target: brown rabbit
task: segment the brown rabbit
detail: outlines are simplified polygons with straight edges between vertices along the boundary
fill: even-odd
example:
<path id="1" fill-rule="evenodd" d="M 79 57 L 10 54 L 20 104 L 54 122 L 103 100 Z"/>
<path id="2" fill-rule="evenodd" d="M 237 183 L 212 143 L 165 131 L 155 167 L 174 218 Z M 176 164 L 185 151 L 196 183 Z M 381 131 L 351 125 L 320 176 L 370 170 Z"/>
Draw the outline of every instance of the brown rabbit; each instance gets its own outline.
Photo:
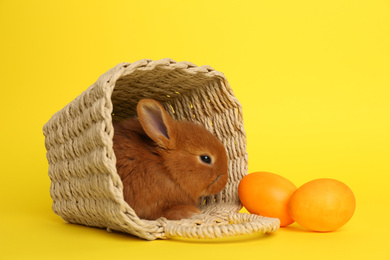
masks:
<path id="1" fill-rule="evenodd" d="M 201 125 L 185 121 L 176 121 L 168 114 L 160 103 L 151 99 L 144 99 L 139 102 L 137 106 L 138 119 L 134 118 L 127 119 L 119 123 L 114 124 L 114 131 L 113 146 L 117 161 L 116 165 L 118 173 L 122 180 L 123 184 L 124 199 L 135 211 L 140 218 L 152 220 L 162 217 L 173 220 L 187 218 L 201 211 L 196 206 L 200 204 L 200 196 L 215 194 L 221 191 L 227 183 L 227 157 L 225 148 L 219 140 Z"/>

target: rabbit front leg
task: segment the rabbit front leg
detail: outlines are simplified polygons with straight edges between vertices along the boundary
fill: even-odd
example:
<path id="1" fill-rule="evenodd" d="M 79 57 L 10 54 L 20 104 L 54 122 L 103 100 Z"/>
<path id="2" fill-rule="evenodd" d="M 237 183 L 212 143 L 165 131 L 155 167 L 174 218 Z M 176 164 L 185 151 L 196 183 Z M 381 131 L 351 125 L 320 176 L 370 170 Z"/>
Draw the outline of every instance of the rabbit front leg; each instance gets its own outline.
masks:
<path id="1" fill-rule="evenodd" d="M 189 218 L 194 215 L 196 214 L 200 214 L 201 212 L 198 208 L 192 205 L 177 205 L 169 208 L 163 212 L 163 217 L 164 217 L 170 220 L 179 220 L 185 218 Z"/>

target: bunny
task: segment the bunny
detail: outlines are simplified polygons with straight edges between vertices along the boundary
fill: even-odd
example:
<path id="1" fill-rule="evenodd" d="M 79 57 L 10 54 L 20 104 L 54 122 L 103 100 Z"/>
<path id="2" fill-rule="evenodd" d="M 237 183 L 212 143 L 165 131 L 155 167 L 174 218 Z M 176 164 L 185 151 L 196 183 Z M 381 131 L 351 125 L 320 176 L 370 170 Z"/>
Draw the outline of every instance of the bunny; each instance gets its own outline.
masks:
<path id="1" fill-rule="evenodd" d="M 151 99 L 142 99 L 137 106 L 137 112 L 138 118 L 129 118 L 114 124 L 113 148 L 115 153 L 117 171 L 122 181 L 124 199 L 134 210 L 139 218 L 153 220 L 163 217 L 172 220 L 177 220 L 190 217 L 195 214 L 201 213 L 197 206 L 200 202 L 200 197 L 219 193 L 225 186 L 228 178 L 227 167 L 227 154 L 224 146 L 216 137 L 201 125 L 187 121 L 176 121 L 169 115 L 158 101 Z"/>

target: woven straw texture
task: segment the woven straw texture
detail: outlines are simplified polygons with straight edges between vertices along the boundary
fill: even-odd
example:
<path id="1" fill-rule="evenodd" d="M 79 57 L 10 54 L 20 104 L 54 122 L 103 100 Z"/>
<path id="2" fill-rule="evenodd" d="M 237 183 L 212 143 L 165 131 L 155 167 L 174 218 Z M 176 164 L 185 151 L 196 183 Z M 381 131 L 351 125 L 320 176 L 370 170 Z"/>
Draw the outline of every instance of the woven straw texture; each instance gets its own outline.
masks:
<path id="1" fill-rule="evenodd" d="M 45 125 L 43 129 L 51 182 L 50 194 L 53 200 L 53 210 L 67 222 L 125 232 L 148 240 L 163 239 L 177 236 L 191 238 L 214 238 L 261 232 L 273 232 L 279 228 L 279 220 L 251 214 L 237 213 L 241 206 L 237 191 L 239 182 L 247 172 L 246 136 L 243 125 L 242 109 L 224 75 L 208 66 L 198 67 L 188 62 L 176 62 L 170 59 L 156 60 L 142 60 L 132 63 L 121 63 L 105 73 L 89 88 L 53 116 Z M 161 102 L 174 119 L 196 121 L 202 124 L 224 144 L 228 157 L 228 184 L 219 194 L 203 198 L 202 213 L 191 218 L 178 221 L 170 221 L 164 218 L 153 221 L 139 219 L 134 211 L 123 199 L 123 188 L 121 180 L 116 171 L 116 159 L 113 150 L 113 123 L 135 115 L 137 102 L 144 98 L 152 98 Z"/>

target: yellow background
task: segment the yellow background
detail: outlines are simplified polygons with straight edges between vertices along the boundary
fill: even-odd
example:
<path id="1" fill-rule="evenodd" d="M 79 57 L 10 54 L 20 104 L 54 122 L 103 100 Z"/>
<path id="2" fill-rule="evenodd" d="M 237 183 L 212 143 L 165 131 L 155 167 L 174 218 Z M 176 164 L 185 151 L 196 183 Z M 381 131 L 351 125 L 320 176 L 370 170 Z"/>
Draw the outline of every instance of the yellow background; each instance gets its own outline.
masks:
<path id="1" fill-rule="evenodd" d="M 390 0 L 266 1 L 149 1 L 22 1 L 0 0 L 1 145 L 0 208 L 0 259 L 232 259 L 253 257 L 267 259 L 390 259 L 390 185 Z M 190 61 L 198 65 L 208 64 L 225 74 L 243 107 L 249 157 L 249 172 L 270 171 L 285 176 L 299 186 L 312 179 L 323 177 L 335 178 L 349 185 L 356 195 L 357 205 L 355 214 L 349 223 L 335 233 L 306 232 L 296 224 L 270 235 L 256 235 L 211 241 L 173 240 L 148 242 L 122 234 L 108 233 L 103 230 L 67 224 L 52 212 L 42 127 L 49 118 L 83 91 L 108 69 L 121 62 L 133 62 L 143 58 L 158 59 L 166 57 L 179 61 Z"/>

